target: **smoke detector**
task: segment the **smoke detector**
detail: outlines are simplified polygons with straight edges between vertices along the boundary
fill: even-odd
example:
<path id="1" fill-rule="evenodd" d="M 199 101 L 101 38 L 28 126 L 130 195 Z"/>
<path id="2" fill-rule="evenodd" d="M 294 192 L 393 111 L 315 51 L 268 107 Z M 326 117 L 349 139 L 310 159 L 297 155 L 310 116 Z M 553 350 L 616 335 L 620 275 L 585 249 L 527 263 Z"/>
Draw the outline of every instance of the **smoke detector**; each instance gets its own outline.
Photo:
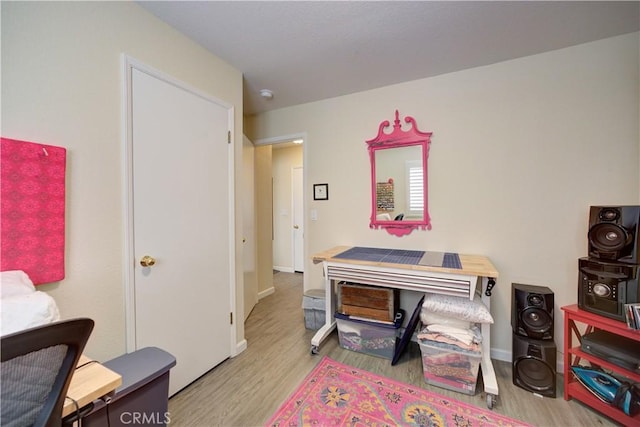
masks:
<path id="1" fill-rule="evenodd" d="M 264 89 L 260 90 L 260 96 L 263 98 L 267 100 L 271 100 L 272 99 L 274 95 L 272 91 L 267 89 Z"/>

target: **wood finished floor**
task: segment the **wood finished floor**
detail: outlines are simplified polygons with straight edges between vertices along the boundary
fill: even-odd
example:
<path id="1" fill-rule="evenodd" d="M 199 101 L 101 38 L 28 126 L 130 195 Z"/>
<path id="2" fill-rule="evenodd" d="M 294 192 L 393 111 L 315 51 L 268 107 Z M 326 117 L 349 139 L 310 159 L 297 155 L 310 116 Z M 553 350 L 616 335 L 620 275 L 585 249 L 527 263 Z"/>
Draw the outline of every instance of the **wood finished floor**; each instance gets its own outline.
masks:
<path id="1" fill-rule="evenodd" d="M 315 332 L 305 329 L 302 307 L 302 274 L 278 272 L 274 276 L 275 293 L 261 300 L 246 321 L 245 334 L 249 348 L 235 358 L 229 359 L 171 398 L 169 404 L 171 426 L 207 427 L 214 426 L 245 427 L 263 425 L 295 389 L 324 355 L 342 363 L 415 385 L 486 409 L 486 398 L 480 382 L 475 396 L 470 396 L 428 385 L 424 380 L 419 346 L 413 342 L 396 367 L 387 360 L 341 349 L 335 332 L 322 344 L 318 355 L 310 355 L 310 341 Z M 538 426 L 616 426 L 614 422 L 574 400 L 568 402 L 563 399 L 562 376 L 557 377 L 557 398 L 540 398 L 512 384 L 510 362 L 493 361 L 500 391 L 493 411 Z"/>

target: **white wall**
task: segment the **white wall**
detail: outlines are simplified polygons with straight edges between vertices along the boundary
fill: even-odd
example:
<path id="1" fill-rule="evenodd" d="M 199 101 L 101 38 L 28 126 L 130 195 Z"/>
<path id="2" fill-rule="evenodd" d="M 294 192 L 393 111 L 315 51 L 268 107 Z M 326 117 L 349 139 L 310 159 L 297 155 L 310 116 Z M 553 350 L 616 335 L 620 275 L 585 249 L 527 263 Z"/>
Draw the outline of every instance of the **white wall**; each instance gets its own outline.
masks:
<path id="1" fill-rule="evenodd" d="M 321 265 L 313 265 L 309 256 L 337 245 L 375 246 L 488 255 L 500 273 L 492 299 L 494 357 L 509 359 L 511 348 L 510 303 L 511 282 L 548 286 L 555 292 L 555 342 L 562 349 L 562 305 L 577 303 L 577 258 L 587 255 L 586 231 L 590 204 L 640 204 L 639 33 L 635 33 L 524 58 L 265 113 L 253 118 L 254 139 L 306 132 L 306 237 L 309 249 L 305 269 L 309 287 L 321 288 L 322 279 Z M 370 170 L 365 140 L 376 137 L 379 123 L 393 118 L 394 111 L 415 117 L 420 131 L 433 132 L 429 163 L 429 211 L 434 229 L 414 232 L 400 239 L 383 231 L 369 229 L 370 203 Z M 329 183 L 329 201 L 313 201 L 310 195 L 313 183 Z M 309 210 L 317 209 L 318 221 L 310 221 Z"/>
<path id="2" fill-rule="evenodd" d="M 273 242 L 273 268 L 281 271 L 294 272 L 292 230 L 293 225 L 292 186 L 292 168 L 303 166 L 303 155 L 302 146 L 279 148 L 274 144 L 272 153 L 273 199 L 274 237 Z"/>
<path id="3" fill-rule="evenodd" d="M 96 320 L 96 325 L 87 347 L 87 353 L 97 359 L 103 360 L 125 353 L 125 318 L 123 272 L 123 175 L 122 70 L 121 57 L 124 53 L 235 107 L 235 156 L 237 166 L 242 158 L 242 74 L 131 2 L 2 2 L 2 136 L 67 147 L 66 260 L 66 277 L 62 282 L 40 286 L 57 300 L 63 319 L 85 315 Z M 239 305 L 242 300 L 242 263 L 238 261 L 236 273 Z M 243 322 L 237 322 L 237 341 L 244 340 Z M 243 227 L 239 208 L 236 217 L 236 227 Z M 242 174 L 241 167 L 236 166 L 236 175 Z M 237 260 L 242 245 L 237 243 Z"/>

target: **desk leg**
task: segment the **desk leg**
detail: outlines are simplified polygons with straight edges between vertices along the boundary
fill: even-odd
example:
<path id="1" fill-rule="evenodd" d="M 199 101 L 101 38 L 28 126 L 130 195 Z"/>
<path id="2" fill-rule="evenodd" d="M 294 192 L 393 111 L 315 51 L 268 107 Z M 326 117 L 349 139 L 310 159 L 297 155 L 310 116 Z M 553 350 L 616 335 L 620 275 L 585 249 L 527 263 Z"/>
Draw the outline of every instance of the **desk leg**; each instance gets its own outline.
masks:
<path id="1" fill-rule="evenodd" d="M 335 321 L 329 323 L 322 326 L 316 333 L 313 337 L 311 341 L 311 354 L 317 354 L 319 347 L 321 343 L 325 338 L 329 336 L 331 332 L 335 329 L 336 325 Z"/>
<path id="2" fill-rule="evenodd" d="M 491 358 L 491 334 L 490 329 L 491 325 L 487 323 L 483 323 L 481 326 L 482 338 L 482 359 L 481 364 L 484 386 L 484 390 L 487 396 L 487 405 L 490 410 L 492 408 L 499 391 L 496 377 Z M 481 298 L 484 304 L 490 309 L 490 296 L 485 293 L 486 290 L 489 283 L 489 278 L 483 276 L 482 280 L 481 293 Z"/>
<path id="3" fill-rule="evenodd" d="M 332 281 L 328 278 L 327 267 L 327 263 L 323 261 L 323 272 L 325 283 L 325 324 L 316 332 L 311 341 L 311 354 L 317 354 L 320 345 L 325 338 L 336 328 L 336 323 L 334 319 L 334 314 L 336 306 L 335 296 Z"/>
<path id="4" fill-rule="evenodd" d="M 482 359 L 481 366 L 485 392 L 491 394 L 498 395 L 498 387 L 495 373 L 491 359 L 490 339 L 486 339 L 490 336 L 490 324 L 482 324 L 481 328 L 482 332 Z"/>

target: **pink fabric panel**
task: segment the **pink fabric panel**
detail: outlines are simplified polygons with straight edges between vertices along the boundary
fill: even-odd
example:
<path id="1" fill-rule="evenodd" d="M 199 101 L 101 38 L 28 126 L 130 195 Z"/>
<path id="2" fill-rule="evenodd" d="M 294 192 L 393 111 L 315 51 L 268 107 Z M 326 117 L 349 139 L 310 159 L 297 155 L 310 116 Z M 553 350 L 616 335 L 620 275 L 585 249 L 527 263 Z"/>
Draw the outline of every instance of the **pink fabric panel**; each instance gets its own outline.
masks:
<path id="1" fill-rule="evenodd" d="M 1 150 L 0 163 L 1 169 L 0 198 L 0 229 L 1 245 L 0 270 L 25 270 L 35 285 L 59 281 L 64 278 L 65 228 L 65 184 L 66 148 L 9 139 L 0 138 Z"/>

